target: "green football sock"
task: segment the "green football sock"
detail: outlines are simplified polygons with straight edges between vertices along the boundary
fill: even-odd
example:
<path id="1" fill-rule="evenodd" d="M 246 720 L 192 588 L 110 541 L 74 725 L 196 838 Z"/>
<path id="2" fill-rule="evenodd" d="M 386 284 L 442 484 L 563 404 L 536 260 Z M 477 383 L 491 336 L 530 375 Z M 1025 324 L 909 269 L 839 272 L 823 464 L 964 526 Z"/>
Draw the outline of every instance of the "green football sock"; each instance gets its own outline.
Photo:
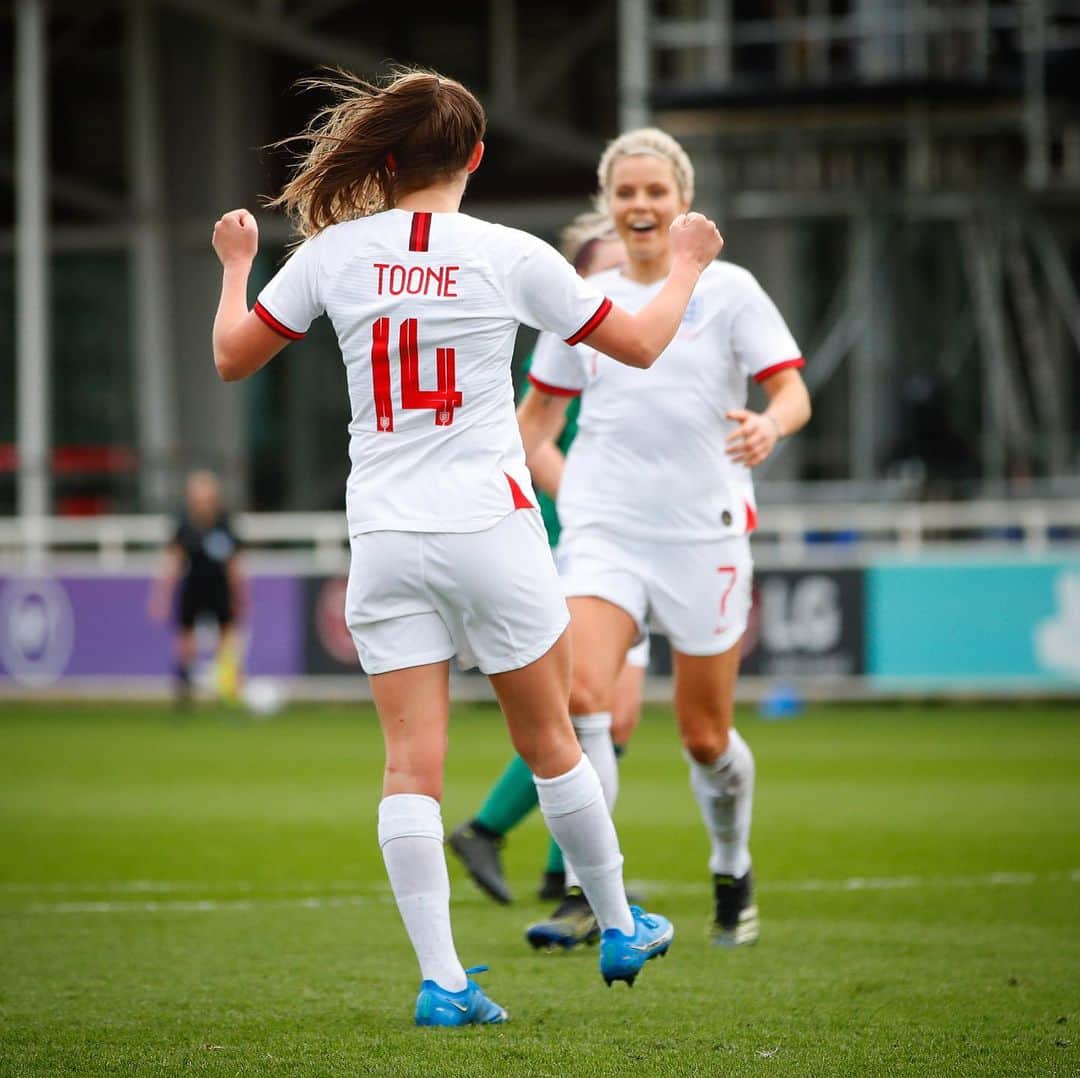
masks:
<path id="1" fill-rule="evenodd" d="M 495 784 L 475 818 L 475 822 L 496 835 L 503 836 L 520 823 L 538 804 L 538 798 L 531 771 L 520 756 L 515 756 Z"/>
<path id="2" fill-rule="evenodd" d="M 565 863 L 561 849 L 553 838 L 549 843 L 549 849 L 545 872 L 550 873 L 565 873 Z"/>

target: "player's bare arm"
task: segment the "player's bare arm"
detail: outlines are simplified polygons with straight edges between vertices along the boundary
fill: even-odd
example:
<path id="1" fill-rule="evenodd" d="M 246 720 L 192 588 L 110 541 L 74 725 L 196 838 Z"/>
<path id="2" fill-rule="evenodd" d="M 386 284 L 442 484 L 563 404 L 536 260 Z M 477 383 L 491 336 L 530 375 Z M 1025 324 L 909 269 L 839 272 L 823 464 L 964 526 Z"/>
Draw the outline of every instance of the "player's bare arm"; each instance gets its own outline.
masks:
<path id="1" fill-rule="evenodd" d="M 646 369 L 652 365 L 675 336 L 700 275 L 722 250 L 723 240 L 714 222 L 697 212 L 677 216 L 669 229 L 672 254 L 671 269 L 659 293 L 635 315 L 615 306 L 596 329 L 583 342 L 629 366 Z"/>
<path id="2" fill-rule="evenodd" d="M 538 447 L 536 451 L 528 458 L 527 463 L 535 486 L 553 499 L 557 497 L 558 491 L 565 465 L 565 457 L 553 440 L 548 440 Z"/>
<path id="3" fill-rule="evenodd" d="M 557 438 L 565 422 L 566 413 L 571 397 L 548 393 L 534 386 L 517 408 L 517 417 L 528 465 L 532 466 L 534 456 L 541 447 Z"/>
<path id="4" fill-rule="evenodd" d="M 739 425 L 727 438 L 727 455 L 737 462 L 752 468 L 766 460 L 781 439 L 800 430 L 809 420 L 811 413 L 811 403 L 805 383 L 797 369 L 789 368 L 775 373 L 761 383 L 770 403 L 762 414 L 744 409 L 729 410 L 725 417 Z"/>
<path id="5" fill-rule="evenodd" d="M 215 223 L 212 243 L 223 268 L 221 295 L 214 322 L 212 339 L 216 369 L 223 380 L 233 381 L 245 378 L 257 371 L 286 346 L 288 342 L 263 323 L 247 306 L 247 286 L 252 264 L 258 249 L 258 228 L 254 217 L 245 209 L 237 209 L 226 214 Z"/>

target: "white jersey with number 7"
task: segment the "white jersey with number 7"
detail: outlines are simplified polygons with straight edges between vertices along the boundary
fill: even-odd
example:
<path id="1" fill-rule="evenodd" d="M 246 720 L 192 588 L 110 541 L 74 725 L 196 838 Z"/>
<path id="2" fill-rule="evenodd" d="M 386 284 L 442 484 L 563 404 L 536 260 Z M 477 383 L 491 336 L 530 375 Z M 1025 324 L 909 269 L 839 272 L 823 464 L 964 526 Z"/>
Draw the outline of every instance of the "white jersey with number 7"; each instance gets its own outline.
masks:
<path id="1" fill-rule="evenodd" d="M 531 235 L 458 213 L 411 212 L 395 209 L 329 227 L 300 245 L 259 296 L 254 310 L 267 325 L 292 341 L 302 338 L 315 318 L 325 312 L 333 323 L 344 361 L 351 408 L 347 518 L 351 536 L 372 531 L 467 532 L 488 529 L 513 510 L 534 501 L 516 419 L 510 365 L 518 324 L 525 323 L 576 344 L 600 324 L 612 305 L 594 286 L 581 279 L 556 251 Z"/>

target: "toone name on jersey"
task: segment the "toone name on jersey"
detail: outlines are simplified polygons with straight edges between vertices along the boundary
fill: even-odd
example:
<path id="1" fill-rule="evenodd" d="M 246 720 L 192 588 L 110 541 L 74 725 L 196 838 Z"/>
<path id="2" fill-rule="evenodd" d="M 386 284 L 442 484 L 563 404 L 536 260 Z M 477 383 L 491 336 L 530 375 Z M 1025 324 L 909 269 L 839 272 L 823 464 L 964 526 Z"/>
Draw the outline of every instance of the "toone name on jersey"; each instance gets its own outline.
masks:
<path id="1" fill-rule="evenodd" d="M 387 263 L 374 263 L 373 267 L 377 275 L 377 294 L 382 295 L 419 295 L 458 298 L 456 273 L 461 268 L 457 265 L 435 266 L 409 266 Z"/>

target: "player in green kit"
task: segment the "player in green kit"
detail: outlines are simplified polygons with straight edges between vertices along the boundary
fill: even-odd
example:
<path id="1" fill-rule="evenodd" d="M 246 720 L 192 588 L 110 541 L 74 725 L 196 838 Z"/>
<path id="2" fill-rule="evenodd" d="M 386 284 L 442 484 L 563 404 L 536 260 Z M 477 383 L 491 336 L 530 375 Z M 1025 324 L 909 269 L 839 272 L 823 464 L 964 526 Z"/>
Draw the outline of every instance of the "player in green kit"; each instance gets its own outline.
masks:
<path id="1" fill-rule="evenodd" d="M 524 761 L 516 755 L 492 788 L 476 816 L 456 827 L 447 842 L 479 887 L 499 903 L 508 903 L 513 899 L 503 873 L 500 852 L 506 835 L 538 806 L 534 780 Z M 583 278 L 625 264 L 625 250 L 608 216 L 589 211 L 574 219 L 561 236 L 561 251 Z M 547 444 L 528 459 L 550 545 L 556 549 L 561 529 L 555 502 L 565 456 L 576 435 L 580 398 L 575 397 L 568 406 L 565 425 L 557 442 Z M 622 752 L 640 718 L 642 686 L 648 661 L 648 640 L 631 650 L 617 686 L 611 734 L 618 754 Z M 552 840 L 538 896 L 544 900 L 564 898 L 565 870 L 560 847 Z M 583 938 L 596 933 L 596 923 L 590 912 L 579 925 Z M 526 374 L 532 361 L 526 360 Z"/>

